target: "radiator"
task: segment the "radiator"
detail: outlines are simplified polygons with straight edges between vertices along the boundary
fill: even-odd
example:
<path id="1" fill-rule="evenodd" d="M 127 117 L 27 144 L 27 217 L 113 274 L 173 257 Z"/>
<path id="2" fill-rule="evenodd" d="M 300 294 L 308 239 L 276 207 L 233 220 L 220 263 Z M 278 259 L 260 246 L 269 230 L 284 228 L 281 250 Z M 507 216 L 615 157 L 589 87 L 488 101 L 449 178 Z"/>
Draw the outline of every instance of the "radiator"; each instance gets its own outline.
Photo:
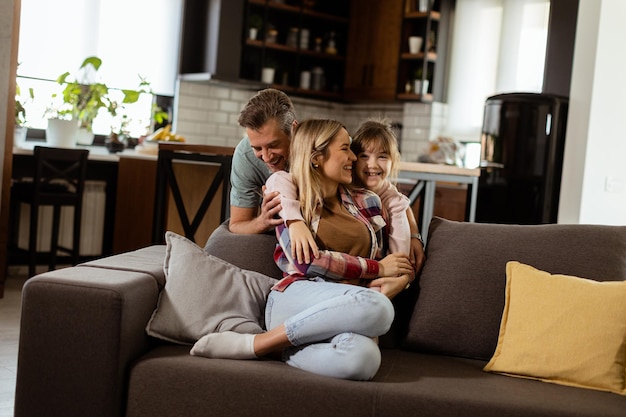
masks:
<path id="1" fill-rule="evenodd" d="M 105 191 L 106 183 L 102 181 L 86 181 L 83 199 L 79 253 L 83 256 L 97 256 L 102 254 L 106 196 Z M 52 206 L 43 206 L 39 211 L 37 243 L 37 251 L 46 252 L 50 250 L 50 241 L 52 226 Z M 59 245 L 70 248 L 72 243 L 73 221 L 74 207 L 63 207 L 61 211 L 59 239 Z M 21 204 L 20 213 L 18 244 L 20 248 L 27 249 L 28 245 L 30 206 L 26 204 Z"/>

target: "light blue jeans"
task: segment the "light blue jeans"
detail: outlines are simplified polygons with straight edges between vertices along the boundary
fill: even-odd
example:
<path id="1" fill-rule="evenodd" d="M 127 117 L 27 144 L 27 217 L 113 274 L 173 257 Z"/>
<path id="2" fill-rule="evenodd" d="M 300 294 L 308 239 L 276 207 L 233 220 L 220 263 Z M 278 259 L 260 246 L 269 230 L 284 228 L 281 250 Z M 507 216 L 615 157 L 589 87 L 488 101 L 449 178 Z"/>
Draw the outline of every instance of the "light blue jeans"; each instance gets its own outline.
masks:
<path id="1" fill-rule="evenodd" d="M 394 315 L 394 309 L 390 300 L 379 292 L 358 286 L 328 282 L 319 279 L 315 281 L 304 280 L 291 283 L 284 292 L 271 291 L 266 306 L 266 326 L 270 330 L 284 323 L 288 339 L 295 347 L 284 350 L 283 359 L 288 365 L 314 373 L 343 379 L 368 380 L 374 377 L 380 365 L 381 357 L 378 345 L 372 338 L 385 334 L 390 328 Z"/>

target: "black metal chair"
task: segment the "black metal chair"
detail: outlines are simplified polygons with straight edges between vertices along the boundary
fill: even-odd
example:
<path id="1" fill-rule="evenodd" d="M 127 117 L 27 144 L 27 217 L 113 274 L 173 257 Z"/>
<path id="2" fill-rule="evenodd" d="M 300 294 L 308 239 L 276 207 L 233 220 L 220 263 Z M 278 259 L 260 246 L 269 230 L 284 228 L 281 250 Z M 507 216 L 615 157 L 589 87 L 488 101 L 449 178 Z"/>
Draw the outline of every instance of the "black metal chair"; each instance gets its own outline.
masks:
<path id="1" fill-rule="evenodd" d="M 221 184 L 222 186 L 220 223 L 224 221 L 229 217 L 230 207 L 229 197 L 230 193 L 230 175 L 234 148 L 203 145 L 172 143 L 160 143 L 159 147 L 157 169 L 154 216 L 152 240 L 154 244 L 163 244 L 166 224 L 168 188 L 176 206 L 177 212 L 186 237 L 195 242 L 195 235 L 211 204 Z M 219 167 L 198 208 L 193 216 L 189 215 L 173 167 L 173 162 L 185 162 L 199 164 L 209 164 Z"/>
<path id="2" fill-rule="evenodd" d="M 12 184 L 11 191 L 12 242 L 11 249 L 18 253 L 26 253 L 29 277 L 35 275 L 37 265 L 40 260 L 46 259 L 50 270 L 55 270 L 58 251 L 69 254 L 72 264 L 76 265 L 79 261 L 80 238 L 83 196 L 88 156 L 89 151 L 84 149 L 58 148 L 35 146 L 34 151 L 34 175 L 32 179 L 26 179 L 18 181 Z M 37 240 L 39 229 L 39 213 L 42 206 L 53 206 L 52 227 L 49 252 L 37 251 Z M 59 230 L 62 207 L 73 207 L 74 211 L 73 217 L 72 246 L 68 247 L 59 245 Z M 18 247 L 18 230 L 21 202 L 30 205 L 28 248 L 24 249 Z"/>

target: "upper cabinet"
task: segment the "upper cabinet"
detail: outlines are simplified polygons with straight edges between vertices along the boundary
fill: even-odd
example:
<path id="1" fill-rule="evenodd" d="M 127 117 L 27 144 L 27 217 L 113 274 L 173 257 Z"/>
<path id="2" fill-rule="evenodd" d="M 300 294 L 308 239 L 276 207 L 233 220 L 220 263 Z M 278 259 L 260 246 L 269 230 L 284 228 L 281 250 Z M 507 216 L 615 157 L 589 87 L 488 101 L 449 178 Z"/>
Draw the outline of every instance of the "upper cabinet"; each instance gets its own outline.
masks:
<path id="1" fill-rule="evenodd" d="M 186 0 L 185 5 L 180 73 L 185 74 L 187 80 L 203 81 L 213 79 L 240 83 L 251 82 L 256 86 L 272 86 L 291 94 L 331 100 L 392 102 L 398 100 L 445 101 L 447 55 L 455 0 L 210 0 Z"/>
<path id="2" fill-rule="evenodd" d="M 286 0 L 282 1 L 246 0 L 243 29 L 244 31 L 241 52 L 240 79 L 256 81 L 288 92 L 325 98 L 338 99 L 343 96 L 347 43 L 349 0 Z"/>
<path id="3" fill-rule="evenodd" d="M 397 97 L 402 100 L 417 100 L 427 102 L 445 100 L 446 77 L 446 69 L 449 41 L 451 34 L 454 0 L 405 0 L 400 43 L 401 44 L 398 68 L 397 87 Z"/>
<path id="4" fill-rule="evenodd" d="M 392 101 L 396 99 L 396 91 L 398 72 L 398 55 L 400 47 L 404 0 L 352 0 L 349 29 L 344 96 L 348 100 L 366 101 L 370 100 L 383 101 Z"/>

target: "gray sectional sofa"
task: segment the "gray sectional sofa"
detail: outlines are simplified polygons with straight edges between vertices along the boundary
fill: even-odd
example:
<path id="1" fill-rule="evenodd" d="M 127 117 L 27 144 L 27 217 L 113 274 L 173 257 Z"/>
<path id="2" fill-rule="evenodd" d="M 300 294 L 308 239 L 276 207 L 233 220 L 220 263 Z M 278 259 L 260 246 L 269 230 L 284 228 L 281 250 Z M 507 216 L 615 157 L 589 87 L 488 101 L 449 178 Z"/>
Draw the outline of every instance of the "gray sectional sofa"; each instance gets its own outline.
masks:
<path id="1" fill-rule="evenodd" d="M 382 366 L 373 381 L 361 382 L 333 379 L 303 372 L 271 359 L 242 361 L 190 357 L 190 347 L 153 338 L 145 330 L 165 283 L 164 267 L 165 246 L 155 246 L 35 276 L 24 285 L 15 408 L 15 417 L 182 416 L 410 416 L 484 416 L 535 417 L 575 416 L 622 417 L 626 415 L 626 396 L 604 390 L 576 387 L 482 370 L 498 349 L 501 324 L 507 296 L 507 261 L 517 261 L 554 274 L 572 275 L 599 281 L 624 281 L 626 277 L 626 226 L 552 225 L 525 226 L 461 223 L 435 218 L 430 226 L 426 262 L 418 281 L 394 300 L 397 316 L 391 331 L 381 338 Z M 272 235 L 231 235 L 223 224 L 211 236 L 204 250 L 242 268 L 277 277 L 281 275 L 271 260 L 276 238 Z M 613 362 L 621 363 L 622 391 L 626 348 L 626 337 L 622 337 Z M 618 317 L 610 335 L 620 334 L 626 326 L 626 317 Z"/>

